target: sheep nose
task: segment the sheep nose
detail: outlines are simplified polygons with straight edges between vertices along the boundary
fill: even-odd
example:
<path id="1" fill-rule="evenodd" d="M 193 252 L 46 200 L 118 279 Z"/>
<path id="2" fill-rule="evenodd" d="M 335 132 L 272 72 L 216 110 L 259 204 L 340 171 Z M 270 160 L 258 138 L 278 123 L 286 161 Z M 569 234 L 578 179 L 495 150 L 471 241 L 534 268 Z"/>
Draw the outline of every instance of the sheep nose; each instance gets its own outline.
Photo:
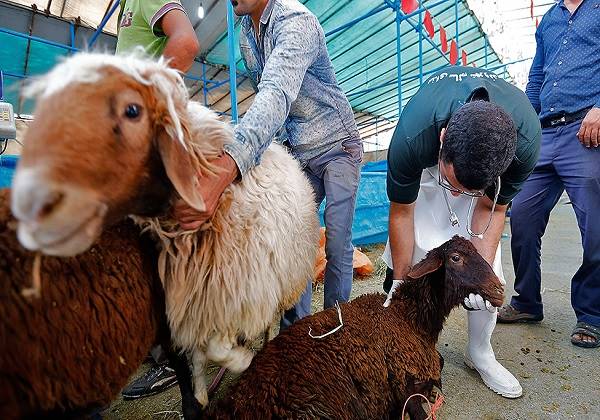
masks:
<path id="1" fill-rule="evenodd" d="M 13 185 L 12 200 L 12 211 L 15 217 L 21 221 L 30 222 L 39 221 L 51 215 L 65 198 L 64 192 L 43 182 L 35 182 L 31 179 L 16 179 Z"/>

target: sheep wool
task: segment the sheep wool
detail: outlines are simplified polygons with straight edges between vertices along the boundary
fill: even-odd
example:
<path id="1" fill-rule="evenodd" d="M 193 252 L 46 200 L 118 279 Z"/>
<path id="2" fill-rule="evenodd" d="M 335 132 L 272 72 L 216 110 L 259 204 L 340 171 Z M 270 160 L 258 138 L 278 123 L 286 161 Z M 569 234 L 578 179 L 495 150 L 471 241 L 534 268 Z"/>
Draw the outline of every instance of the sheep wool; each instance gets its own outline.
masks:
<path id="1" fill-rule="evenodd" d="M 164 294 L 157 274 L 155 246 L 151 240 L 140 236 L 140 229 L 130 221 L 123 222 L 105 231 L 94 247 L 77 257 L 69 258 L 42 257 L 40 266 L 41 288 L 38 296 L 25 297 L 22 292 L 31 287 L 34 253 L 24 249 L 17 240 L 14 228 L 16 223 L 10 213 L 7 189 L 0 192 L 0 416 L 3 420 L 47 417 L 66 418 L 67 414 L 77 416 L 110 403 L 143 361 L 153 343 L 169 339 L 164 310 Z"/>

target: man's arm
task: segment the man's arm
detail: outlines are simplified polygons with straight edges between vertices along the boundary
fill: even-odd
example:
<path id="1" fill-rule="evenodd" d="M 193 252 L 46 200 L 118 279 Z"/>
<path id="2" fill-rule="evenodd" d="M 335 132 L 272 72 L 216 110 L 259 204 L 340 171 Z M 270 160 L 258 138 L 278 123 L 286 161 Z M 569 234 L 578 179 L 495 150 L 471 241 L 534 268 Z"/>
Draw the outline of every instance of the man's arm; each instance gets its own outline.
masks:
<path id="1" fill-rule="evenodd" d="M 275 45 L 265 65 L 254 101 L 235 131 L 235 141 L 231 144 L 227 145 L 225 149 L 234 159 L 242 176 L 252 167 L 258 164 L 261 156 L 271 142 L 276 133 L 283 125 L 289 113 L 292 103 L 296 100 L 308 69 L 319 53 L 321 46 L 322 29 L 314 15 L 306 14 L 297 14 L 284 23 L 276 24 L 274 36 L 275 40 Z"/>
<path id="2" fill-rule="evenodd" d="M 541 34 L 541 24 L 535 34 L 536 44 L 536 52 L 529 74 L 529 79 L 526 88 L 526 94 L 533 107 L 538 114 L 541 112 L 540 93 L 544 78 L 543 68 L 544 62 L 544 57 L 543 44 Z"/>
<path id="3" fill-rule="evenodd" d="M 489 228 L 481 239 L 472 236 L 471 241 L 482 257 L 493 267 L 495 257 L 503 229 L 505 216 L 507 205 L 496 205 L 495 209 L 493 213 Z M 492 210 L 493 202 L 486 195 L 478 200 L 472 218 L 471 229 L 476 233 L 482 232 L 487 225 Z M 487 301 L 485 301 L 481 295 L 470 294 L 465 300 L 465 306 L 472 309 L 481 310 L 487 310 L 491 312 L 497 310 Z"/>
<path id="4" fill-rule="evenodd" d="M 173 68 L 185 73 L 191 68 L 195 57 L 198 53 L 200 46 L 194 30 L 186 14 L 177 8 L 168 12 L 164 15 L 159 23 L 164 33 L 168 39 L 163 54 L 166 58 L 170 59 L 169 65 Z"/>
<path id="5" fill-rule="evenodd" d="M 398 280 L 403 279 L 408 271 L 411 264 L 414 247 L 414 213 L 415 203 L 407 204 L 403 204 L 391 202 L 389 216 L 389 237 L 390 247 L 394 272 L 394 279 Z"/>
<path id="6" fill-rule="evenodd" d="M 255 99 L 236 129 L 234 142 L 226 146 L 224 157 L 212 163 L 222 169 L 217 175 L 204 177 L 201 181 L 202 188 L 201 192 L 207 208 L 205 212 L 200 213 L 179 202 L 174 209 L 174 215 L 182 228 L 192 230 L 197 228 L 212 216 L 221 195 L 227 186 L 240 175 L 244 175 L 249 169 L 259 163 L 260 158 L 287 117 L 292 104 L 297 98 L 307 70 L 319 53 L 321 27 L 313 15 L 298 15 L 284 25 L 278 25 L 279 32 L 275 34 L 276 44 L 265 66 Z"/>
<path id="7" fill-rule="evenodd" d="M 477 250 L 484 259 L 492 266 L 493 266 L 497 248 L 504 228 L 506 211 L 508 206 L 497 204 L 495 208 L 489 228 L 485 233 L 482 239 L 473 237 L 471 240 Z M 472 217 L 471 229 L 476 233 L 482 232 L 485 228 L 488 222 L 493 205 L 493 201 L 488 196 L 484 196 L 478 199 Z"/>

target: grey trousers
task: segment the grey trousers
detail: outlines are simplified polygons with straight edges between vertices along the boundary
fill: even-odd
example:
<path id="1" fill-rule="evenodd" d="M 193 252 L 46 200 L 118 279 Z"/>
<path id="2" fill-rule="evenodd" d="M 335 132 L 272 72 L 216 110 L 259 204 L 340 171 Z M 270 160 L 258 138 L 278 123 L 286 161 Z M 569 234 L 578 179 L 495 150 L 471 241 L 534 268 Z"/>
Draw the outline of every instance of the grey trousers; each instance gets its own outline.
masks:
<path id="1" fill-rule="evenodd" d="M 310 181 L 314 191 L 317 207 L 325 198 L 326 202 L 324 216 L 326 231 L 326 256 L 327 260 L 324 278 L 324 309 L 334 306 L 337 301 L 341 303 L 349 301 L 352 286 L 353 272 L 353 262 L 352 227 L 356 198 L 360 177 L 360 166 L 363 154 L 362 141 L 358 138 L 345 141 L 319 156 L 310 160 L 304 171 Z M 284 329 L 295 321 L 311 314 L 312 286 L 312 279 L 308 279 L 306 289 L 298 303 L 292 308 L 285 312 L 281 320 L 280 328 Z"/>

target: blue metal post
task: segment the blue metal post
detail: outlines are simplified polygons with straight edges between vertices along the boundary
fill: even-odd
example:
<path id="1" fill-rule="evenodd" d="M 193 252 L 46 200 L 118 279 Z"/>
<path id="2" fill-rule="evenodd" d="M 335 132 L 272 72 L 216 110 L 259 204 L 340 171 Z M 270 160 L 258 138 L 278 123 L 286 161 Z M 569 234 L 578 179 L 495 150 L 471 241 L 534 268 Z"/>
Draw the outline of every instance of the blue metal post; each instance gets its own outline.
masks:
<path id="1" fill-rule="evenodd" d="M 454 8 L 455 14 L 455 38 L 457 46 L 457 50 L 461 49 L 460 48 L 459 39 L 459 28 L 458 9 L 458 0 L 455 0 Z"/>
<path id="2" fill-rule="evenodd" d="M 76 48 L 61 44 L 41 38 L 18 32 L 3 28 L 0 27 L 0 33 L 5 33 L 17 37 L 26 39 L 48 45 L 76 52 L 77 50 Z"/>
<path id="3" fill-rule="evenodd" d="M 234 14 L 233 7 L 230 1 L 227 1 L 227 27 L 228 49 L 230 80 L 230 88 L 231 108 L 232 120 L 236 125 L 238 121 L 237 98 L 237 80 L 235 50 L 235 39 Z"/>
<path id="4" fill-rule="evenodd" d="M 88 44 L 88 48 L 92 48 L 105 26 L 119 6 L 120 4 L 120 0 L 115 0 L 115 2 L 113 6 L 112 6 L 110 10 L 101 22 L 98 27 Z"/>
<path id="5" fill-rule="evenodd" d="M 70 22 L 70 46 L 74 48 L 75 48 L 75 26 L 73 22 Z"/>
<path id="6" fill-rule="evenodd" d="M 206 67 L 205 63 L 202 63 L 202 76 L 203 90 L 204 106 L 208 107 L 207 95 L 208 93 L 206 75 Z"/>
<path id="7" fill-rule="evenodd" d="M 400 119 L 402 111 L 402 85 L 401 81 L 402 75 L 402 71 L 401 67 L 402 63 L 401 54 L 401 21 L 402 21 L 400 9 L 400 3 L 398 0 L 398 5 L 396 11 L 396 24 L 397 38 L 396 42 L 397 50 L 397 78 L 398 100 L 398 109 L 399 107 L 398 115 Z"/>
<path id="8" fill-rule="evenodd" d="M 485 63 L 484 68 L 486 68 L 487 70 L 488 64 L 488 41 L 487 36 L 484 36 L 484 43 Z"/>
<path id="9" fill-rule="evenodd" d="M 421 85 L 423 82 L 423 26 L 422 13 L 420 10 L 419 15 L 419 23 L 417 27 L 417 28 L 419 35 L 419 81 Z M 419 0 L 419 8 L 421 11 L 422 7 L 421 0 Z"/>

